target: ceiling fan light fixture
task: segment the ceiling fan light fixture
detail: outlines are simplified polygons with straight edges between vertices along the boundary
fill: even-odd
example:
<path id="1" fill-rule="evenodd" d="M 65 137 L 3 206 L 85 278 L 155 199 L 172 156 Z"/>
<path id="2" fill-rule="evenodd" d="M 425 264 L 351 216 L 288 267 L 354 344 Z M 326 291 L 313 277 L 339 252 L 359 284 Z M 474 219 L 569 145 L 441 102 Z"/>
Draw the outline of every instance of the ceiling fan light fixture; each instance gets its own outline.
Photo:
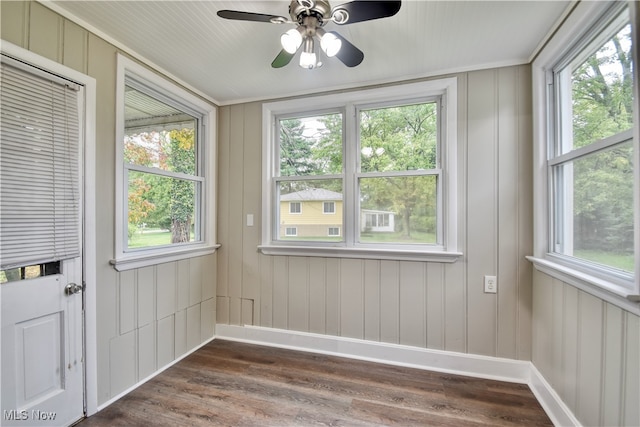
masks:
<path id="1" fill-rule="evenodd" d="M 300 55 L 300 60 L 299 64 L 302 68 L 309 69 L 313 69 L 322 65 L 321 63 L 317 61 L 318 56 L 316 55 L 314 47 L 314 41 L 312 37 L 306 37 L 304 40 L 304 48 Z"/>
<path id="2" fill-rule="evenodd" d="M 295 53 L 301 45 L 303 41 L 302 35 L 298 29 L 291 29 L 281 35 L 281 44 L 284 50 L 291 54 Z"/>
<path id="3" fill-rule="evenodd" d="M 332 57 L 336 55 L 340 50 L 342 46 L 342 42 L 335 34 L 331 33 L 324 33 L 321 37 L 320 41 L 320 45 L 322 49 L 328 57 Z"/>

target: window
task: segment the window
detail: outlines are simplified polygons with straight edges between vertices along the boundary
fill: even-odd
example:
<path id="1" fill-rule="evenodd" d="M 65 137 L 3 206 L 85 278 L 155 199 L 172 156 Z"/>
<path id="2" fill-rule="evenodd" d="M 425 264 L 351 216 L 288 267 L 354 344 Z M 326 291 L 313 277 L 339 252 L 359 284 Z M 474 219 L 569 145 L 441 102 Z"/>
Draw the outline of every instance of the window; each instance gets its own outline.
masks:
<path id="1" fill-rule="evenodd" d="M 328 214 L 335 214 L 335 202 L 324 202 L 323 205 L 323 213 Z"/>
<path id="2" fill-rule="evenodd" d="M 144 258 L 155 263 L 164 259 L 176 259 L 212 252 L 214 248 L 213 223 L 214 208 L 212 195 L 214 170 L 214 108 L 123 57 L 119 57 L 118 144 L 117 143 L 118 169 L 119 208 L 115 266 L 120 270 L 145 265 Z"/>
<path id="3" fill-rule="evenodd" d="M 295 227 L 286 227 L 285 234 L 287 236 L 297 236 L 297 228 Z"/>
<path id="4" fill-rule="evenodd" d="M 440 80 L 344 94 L 266 104 L 263 109 L 266 135 L 263 153 L 265 198 L 262 252 L 269 254 L 300 253 L 323 256 L 353 256 L 431 260 L 453 262 L 460 254 L 455 251 L 457 246 L 455 201 L 456 177 L 455 79 Z M 297 226 L 296 250 L 290 240 L 285 239 L 288 226 Z M 294 207 L 294 203 L 304 203 L 304 209 Z"/>
<path id="5" fill-rule="evenodd" d="M 633 197 L 638 191 L 634 168 L 634 150 L 638 150 L 634 136 L 637 126 L 634 122 L 634 110 L 638 102 L 634 98 L 634 78 L 635 66 L 632 59 L 632 28 L 625 2 L 600 6 L 585 6 L 599 11 L 586 15 L 598 17 L 591 25 L 580 25 L 589 30 L 564 42 L 568 49 L 557 49 L 560 53 L 544 59 L 546 63 L 544 75 L 547 91 L 545 106 L 547 145 L 539 148 L 545 150 L 546 189 L 547 231 L 546 248 L 538 247 L 536 253 L 547 260 L 588 277 L 593 284 L 622 295 L 637 291 L 634 281 L 637 264 L 634 235 L 637 224 L 637 205 Z"/>
<path id="6" fill-rule="evenodd" d="M 301 203 L 299 202 L 290 202 L 289 205 L 289 212 L 293 214 L 300 214 L 301 212 Z"/>

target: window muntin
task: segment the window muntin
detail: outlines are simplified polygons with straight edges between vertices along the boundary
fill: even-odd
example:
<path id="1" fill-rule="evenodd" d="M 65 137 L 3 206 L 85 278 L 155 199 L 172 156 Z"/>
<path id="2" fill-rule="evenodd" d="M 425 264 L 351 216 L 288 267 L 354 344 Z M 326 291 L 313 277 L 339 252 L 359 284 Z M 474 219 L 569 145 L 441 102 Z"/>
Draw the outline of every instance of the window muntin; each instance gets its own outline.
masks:
<path id="1" fill-rule="evenodd" d="M 565 258 L 575 266 L 600 274 L 612 274 L 630 280 L 635 269 L 634 259 L 633 148 L 631 132 L 633 125 L 633 69 L 631 55 L 631 29 L 626 8 L 587 43 L 581 44 L 554 69 L 554 84 L 556 120 L 554 144 L 550 147 L 549 165 L 549 181 L 551 186 L 552 228 L 550 252 Z"/>

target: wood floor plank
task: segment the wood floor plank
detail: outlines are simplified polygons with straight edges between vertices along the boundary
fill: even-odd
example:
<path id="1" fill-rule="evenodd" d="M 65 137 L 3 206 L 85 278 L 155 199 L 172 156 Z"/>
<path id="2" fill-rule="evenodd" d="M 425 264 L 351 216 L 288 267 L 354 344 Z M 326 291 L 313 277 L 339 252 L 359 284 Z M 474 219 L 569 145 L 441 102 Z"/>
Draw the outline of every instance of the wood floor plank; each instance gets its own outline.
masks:
<path id="1" fill-rule="evenodd" d="M 551 426 L 551 422 L 526 385 L 493 381 L 380 364 L 312 353 L 280 349 L 221 340 L 215 340 L 184 359 L 95 415 L 81 422 L 80 426 L 249 426 L 331 426 L 412 425 L 476 427 L 480 425 L 511 426 Z"/>

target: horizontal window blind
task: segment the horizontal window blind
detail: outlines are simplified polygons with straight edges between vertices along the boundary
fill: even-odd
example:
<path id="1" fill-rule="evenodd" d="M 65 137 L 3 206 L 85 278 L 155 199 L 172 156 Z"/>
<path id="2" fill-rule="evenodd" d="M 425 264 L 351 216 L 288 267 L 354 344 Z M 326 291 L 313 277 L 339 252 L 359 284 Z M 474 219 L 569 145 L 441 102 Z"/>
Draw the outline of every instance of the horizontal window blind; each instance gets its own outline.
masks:
<path id="1" fill-rule="evenodd" d="M 36 75 L 2 62 L 1 66 L 0 95 L 0 269 L 43 263 L 73 258 L 80 255 L 79 174 L 79 126 L 78 91 L 74 84 L 63 84 L 60 79 L 43 77 L 41 72 Z"/>

